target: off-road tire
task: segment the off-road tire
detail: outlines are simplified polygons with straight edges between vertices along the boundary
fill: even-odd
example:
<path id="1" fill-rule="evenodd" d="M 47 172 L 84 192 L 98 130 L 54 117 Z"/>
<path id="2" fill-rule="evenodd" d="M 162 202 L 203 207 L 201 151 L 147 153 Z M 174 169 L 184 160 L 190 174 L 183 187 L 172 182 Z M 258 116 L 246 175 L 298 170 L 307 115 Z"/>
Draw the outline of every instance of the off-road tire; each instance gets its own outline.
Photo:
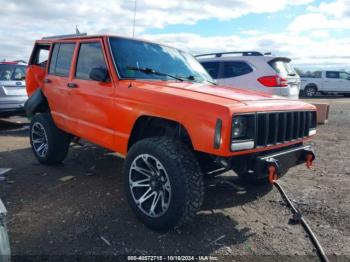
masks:
<path id="1" fill-rule="evenodd" d="M 53 165 L 61 163 L 67 155 L 71 138 L 69 134 L 63 131 L 56 127 L 50 114 L 51 113 L 42 113 L 34 115 L 31 121 L 30 128 L 30 143 L 34 154 L 40 163 L 47 165 Z M 46 134 L 47 144 L 47 152 L 41 156 L 36 150 L 34 146 L 33 137 L 33 126 L 39 126 L 43 128 Z"/>
<path id="2" fill-rule="evenodd" d="M 148 227 L 155 230 L 164 231 L 179 227 L 188 222 L 196 215 L 202 205 L 204 193 L 204 186 L 203 177 L 198 163 L 195 158 L 194 153 L 188 148 L 181 141 L 166 137 L 156 137 L 143 139 L 132 146 L 126 158 L 124 165 L 123 178 L 125 192 L 130 205 L 137 217 Z M 164 214 L 158 217 L 152 217 L 144 213 L 137 205 L 132 194 L 129 179 L 131 171 L 131 166 L 135 159 L 146 154 L 155 158 L 165 167 L 171 186 L 171 199 L 167 209 Z"/>

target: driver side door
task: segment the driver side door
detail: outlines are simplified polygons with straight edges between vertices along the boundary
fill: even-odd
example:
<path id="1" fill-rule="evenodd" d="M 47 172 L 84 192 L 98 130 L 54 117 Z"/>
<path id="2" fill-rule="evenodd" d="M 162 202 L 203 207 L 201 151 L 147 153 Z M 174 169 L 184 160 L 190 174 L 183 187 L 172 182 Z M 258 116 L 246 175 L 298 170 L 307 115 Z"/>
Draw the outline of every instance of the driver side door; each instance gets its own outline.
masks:
<path id="1" fill-rule="evenodd" d="M 106 57 L 103 51 L 103 43 L 101 39 L 89 39 L 78 41 L 78 47 L 76 50 L 71 79 L 67 85 L 69 89 L 69 95 L 68 99 L 70 115 L 73 119 L 74 124 L 73 128 L 76 135 L 80 137 L 105 147 L 110 148 L 113 146 L 115 130 L 114 125 L 116 121 L 115 117 L 114 96 L 115 89 L 110 79 L 104 82 L 96 81 L 90 78 L 90 73 L 93 68 L 103 68 L 108 70 Z"/>

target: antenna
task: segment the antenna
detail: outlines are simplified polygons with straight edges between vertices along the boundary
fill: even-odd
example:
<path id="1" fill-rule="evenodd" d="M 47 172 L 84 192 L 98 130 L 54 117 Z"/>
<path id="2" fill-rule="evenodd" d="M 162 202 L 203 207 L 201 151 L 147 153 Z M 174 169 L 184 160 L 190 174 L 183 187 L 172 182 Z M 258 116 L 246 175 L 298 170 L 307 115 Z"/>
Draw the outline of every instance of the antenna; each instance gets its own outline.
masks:
<path id="1" fill-rule="evenodd" d="M 132 36 L 134 39 L 135 31 L 135 26 L 136 18 L 137 4 L 137 0 L 134 0 L 134 16 L 133 21 Z"/>

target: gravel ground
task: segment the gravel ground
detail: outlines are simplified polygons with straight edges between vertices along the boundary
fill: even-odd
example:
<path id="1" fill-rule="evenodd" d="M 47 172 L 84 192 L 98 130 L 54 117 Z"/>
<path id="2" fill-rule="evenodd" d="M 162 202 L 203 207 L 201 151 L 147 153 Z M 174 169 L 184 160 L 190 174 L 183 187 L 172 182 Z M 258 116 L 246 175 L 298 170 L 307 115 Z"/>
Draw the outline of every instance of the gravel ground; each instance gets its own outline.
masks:
<path id="1" fill-rule="evenodd" d="M 129 208 L 123 192 L 121 174 L 123 159 L 117 157 L 104 149 L 87 143 L 83 146 L 73 146 L 64 164 L 54 167 L 46 167 L 38 164 L 31 151 L 28 139 L 28 127 L 24 118 L 13 118 L 9 120 L 0 121 L 0 167 L 8 167 L 13 169 L 6 175 L 6 181 L 0 182 L 0 196 L 9 210 L 8 225 L 13 255 L 97 255 L 101 256 L 122 255 L 210 255 L 222 260 L 230 261 L 234 258 L 246 260 L 287 260 L 318 261 L 314 248 L 300 225 L 292 225 L 288 223 L 291 216 L 290 210 L 286 208 L 277 190 L 245 185 L 232 173 L 228 173 L 214 180 L 206 181 L 206 194 L 204 204 L 194 222 L 178 230 L 165 233 L 153 232 L 142 225 L 134 216 Z M 317 158 L 314 168 L 310 171 L 303 165 L 292 169 L 280 182 L 311 225 L 327 253 L 335 261 L 348 261 L 350 257 L 350 161 L 350 98 L 320 99 L 331 104 L 329 123 L 319 127 L 317 136 L 311 143 L 315 147 Z M 75 176 L 70 180 L 63 182 L 59 180 L 66 176 Z"/>

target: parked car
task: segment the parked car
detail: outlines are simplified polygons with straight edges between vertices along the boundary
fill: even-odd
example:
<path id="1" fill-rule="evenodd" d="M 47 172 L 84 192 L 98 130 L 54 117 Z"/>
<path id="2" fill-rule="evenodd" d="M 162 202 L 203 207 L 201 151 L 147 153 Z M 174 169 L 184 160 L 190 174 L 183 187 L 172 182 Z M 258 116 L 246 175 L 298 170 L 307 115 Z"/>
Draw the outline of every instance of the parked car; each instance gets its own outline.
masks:
<path id="1" fill-rule="evenodd" d="M 7 211 L 0 198 L 0 261 L 5 262 L 10 261 L 10 254 L 11 256 L 9 240 L 7 230 L 6 223 L 6 219 Z"/>
<path id="2" fill-rule="evenodd" d="M 232 52 L 205 54 L 195 56 L 208 72 L 219 84 L 242 89 L 247 89 L 264 92 L 269 94 L 283 96 L 292 99 L 298 99 L 300 87 L 300 77 L 290 64 L 291 59 L 284 57 L 276 57 L 269 55 L 264 55 L 259 52 L 254 51 L 252 52 Z"/>
<path id="3" fill-rule="evenodd" d="M 0 62 L 0 117 L 6 117 L 19 114 L 24 114 L 24 104 L 28 97 L 27 97 L 25 85 L 25 70 L 26 64 L 21 62 Z"/>
<path id="4" fill-rule="evenodd" d="M 131 207 L 138 218 L 151 228 L 162 230 L 180 226 L 193 218 L 202 205 L 204 192 L 203 175 L 214 170 L 234 170 L 242 179 L 254 183 L 267 183 L 268 169 L 273 165 L 273 175 L 284 175 L 290 167 L 310 161 L 314 158 L 311 147 L 303 145 L 304 141 L 311 138 L 316 132 L 316 112 L 314 106 L 300 101 L 287 100 L 266 94 L 215 85 L 212 79 L 193 56 L 171 47 L 141 40 L 105 35 L 103 36 L 55 37 L 36 41 L 27 70 L 27 90 L 29 98 L 25 106 L 27 115 L 31 118 L 30 131 L 30 143 L 34 154 L 40 163 L 50 165 L 62 162 L 66 157 L 71 139 L 82 138 L 126 156 L 123 172 L 124 189 Z M 46 67 L 37 64 L 37 57 L 44 50 L 51 50 Z"/>
<path id="5" fill-rule="evenodd" d="M 307 76 L 303 76 L 301 79 L 301 94 L 307 97 L 313 97 L 319 92 L 322 94 L 336 93 L 337 94 L 343 94 L 350 97 L 350 74 L 344 71 L 325 70 L 323 71 L 314 71 L 311 75 Z"/>

